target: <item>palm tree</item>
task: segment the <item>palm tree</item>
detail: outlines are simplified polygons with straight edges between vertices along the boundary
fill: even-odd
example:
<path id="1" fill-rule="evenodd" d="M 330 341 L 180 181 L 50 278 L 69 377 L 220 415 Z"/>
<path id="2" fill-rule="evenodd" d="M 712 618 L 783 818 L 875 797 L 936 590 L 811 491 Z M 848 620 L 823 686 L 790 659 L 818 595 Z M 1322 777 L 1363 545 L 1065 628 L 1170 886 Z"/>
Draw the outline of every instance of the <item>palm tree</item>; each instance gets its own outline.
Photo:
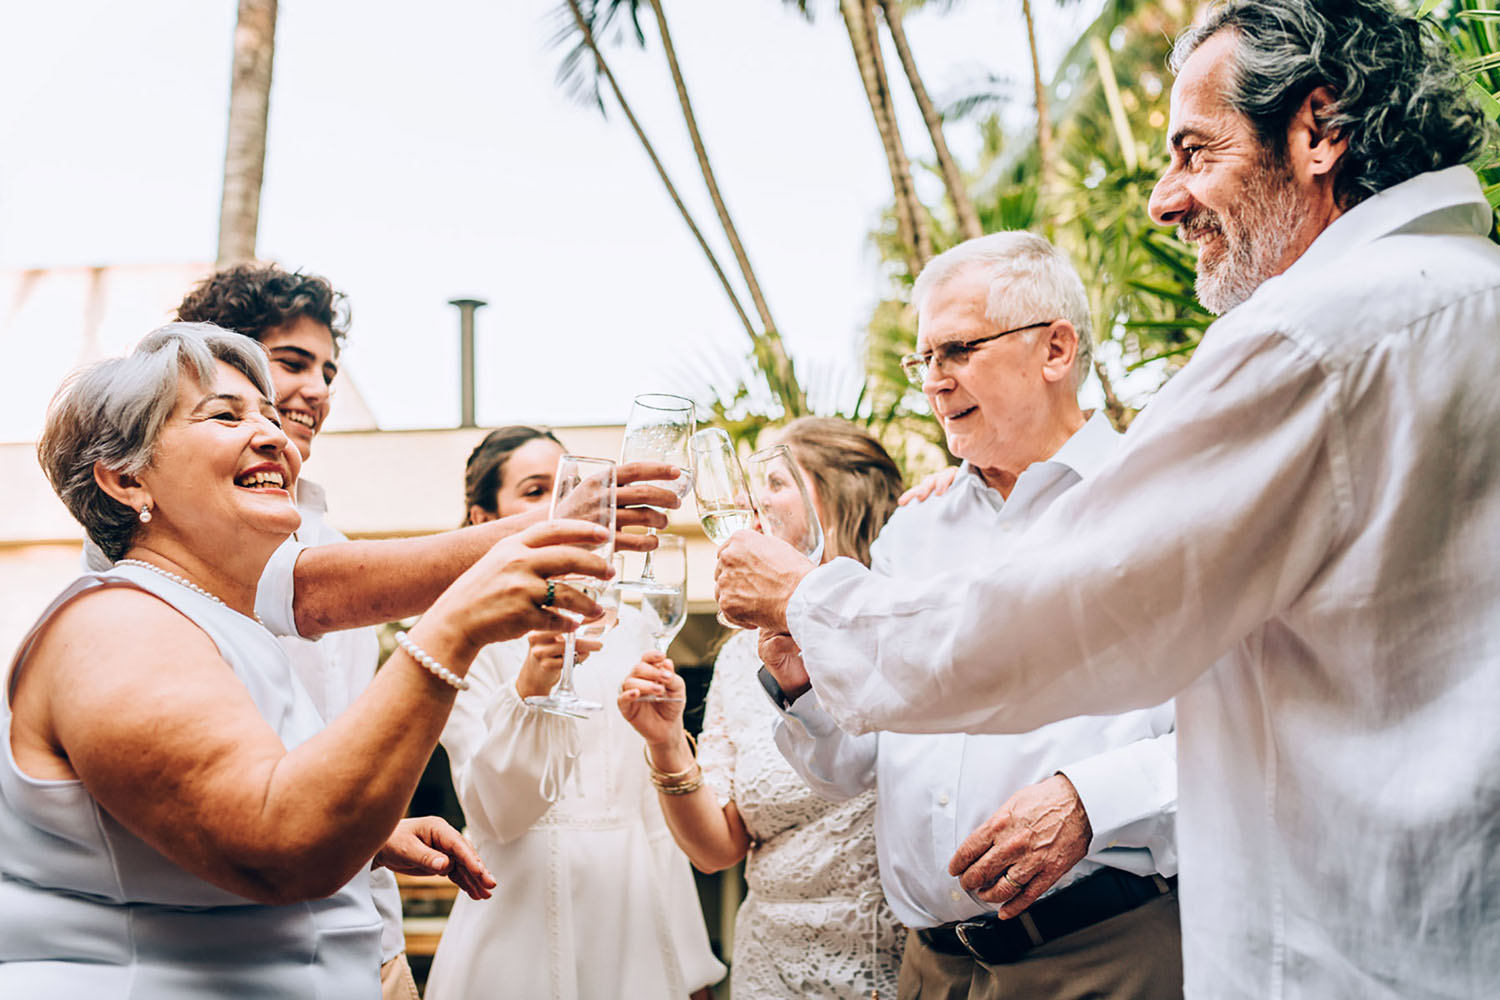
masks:
<path id="1" fill-rule="evenodd" d="M 876 0 L 840 0 L 839 9 L 843 17 L 866 94 L 884 150 L 893 187 L 897 227 L 903 247 L 908 273 L 915 276 L 933 255 L 931 235 L 926 210 L 917 197 L 910 164 L 901 139 L 881 50 L 875 11 Z"/>
<path id="2" fill-rule="evenodd" d="M 572 29 L 580 38 L 578 45 L 589 50 L 595 70 L 606 80 L 670 194 L 706 255 L 745 325 L 756 361 L 765 369 L 768 383 L 788 415 L 800 415 L 806 412 L 806 398 L 737 229 L 729 213 L 698 126 L 661 0 L 649 0 L 680 107 L 706 187 L 762 326 L 758 332 L 750 322 L 739 299 L 665 171 L 629 106 L 599 47 L 597 34 L 620 13 L 628 13 L 638 43 L 645 44 L 639 24 L 640 0 L 587 0 L 587 10 L 581 0 L 567 0 Z M 585 67 L 577 46 L 563 65 L 562 76 L 574 76 Z M 602 112 L 603 106 L 597 99 L 597 88 L 573 79 L 569 85 L 576 90 L 591 91 Z"/>
<path id="3" fill-rule="evenodd" d="M 958 166 L 947 145 L 943 130 L 943 121 L 926 88 L 915 61 L 904 29 L 903 10 L 899 0 L 879 0 L 880 7 L 903 69 L 928 131 L 960 233 L 966 240 L 983 234 L 979 218 Z"/>
<path id="4" fill-rule="evenodd" d="M 239 0 L 235 38 L 217 256 L 218 268 L 255 258 L 259 207 L 264 168 L 278 0 Z"/>
<path id="5" fill-rule="evenodd" d="M 1035 139 L 1039 156 L 1038 186 L 1044 202 L 1052 196 L 1055 180 L 1053 137 L 1047 98 L 1047 86 L 1039 58 L 1033 13 L 1030 0 L 1021 0 L 1022 12 L 1026 28 L 1030 61 L 1032 69 L 1036 126 Z"/>
<path id="6" fill-rule="evenodd" d="M 754 340 L 757 332 L 716 256 L 683 200 L 621 89 L 597 42 L 591 20 L 586 16 L 578 0 L 567 0 L 567 7 L 580 40 L 575 48 L 565 57 L 558 76 L 577 96 L 586 98 L 603 112 L 604 106 L 596 87 L 597 78 L 604 79 L 671 198 L 711 267 L 748 335 Z M 585 53 L 593 63 L 596 77 L 580 78 L 577 71 Z"/>
<path id="7" fill-rule="evenodd" d="M 806 398 L 800 387 L 790 360 L 735 225 L 724 201 L 702 138 L 678 61 L 661 0 L 649 0 L 681 110 L 704 182 L 762 324 L 762 337 L 759 343 L 774 369 L 774 380 L 795 397 L 782 402 L 798 415 L 806 412 Z"/>

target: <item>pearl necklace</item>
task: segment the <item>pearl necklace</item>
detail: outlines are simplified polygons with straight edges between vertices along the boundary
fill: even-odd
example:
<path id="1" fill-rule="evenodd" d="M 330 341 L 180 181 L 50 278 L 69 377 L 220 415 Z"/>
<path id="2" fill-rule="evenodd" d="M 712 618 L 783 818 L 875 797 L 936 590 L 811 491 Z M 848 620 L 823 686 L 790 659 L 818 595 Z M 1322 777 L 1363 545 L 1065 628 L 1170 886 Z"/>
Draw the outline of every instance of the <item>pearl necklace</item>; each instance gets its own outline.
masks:
<path id="1" fill-rule="evenodd" d="M 216 595 L 181 576 L 143 560 L 131 558 L 116 560 L 115 566 L 138 566 L 151 571 L 200 595 L 221 606 L 228 607 L 223 600 Z M 258 614 L 253 614 L 254 621 L 266 627 Z"/>

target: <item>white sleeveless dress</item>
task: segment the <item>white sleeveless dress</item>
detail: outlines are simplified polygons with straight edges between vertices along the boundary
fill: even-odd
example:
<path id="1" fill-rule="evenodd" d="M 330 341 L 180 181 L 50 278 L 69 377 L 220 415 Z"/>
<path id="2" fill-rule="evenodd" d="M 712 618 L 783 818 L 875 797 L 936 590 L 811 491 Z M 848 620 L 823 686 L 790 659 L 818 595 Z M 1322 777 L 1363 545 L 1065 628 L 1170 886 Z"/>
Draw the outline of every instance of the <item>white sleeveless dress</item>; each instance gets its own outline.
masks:
<path id="1" fill-rule="evenodd" d="M 78 780 L 39 780 L 21 773 L 12 754 L 10 692 L 39 630 L 65 603 L 105 582 L 123 582 L 156 595 L 201 627 L 245 686 L 262 715 L 290 750 L 324 727 L 307 693 L 294 678 L 280 644 L 256 622 L 139 566 L 80 576 L 51 604 L 21 644 L 0 692 L 0 730 L 6 754 L 0 769 L 0 997 L 63 1000 L 181 1000 L 210 997 L 372 1000 L 379 997 L 380 927 L 364 872 L 328 899 L 281 906 L 256 904 L 185 872 L 106 813 Z"/>

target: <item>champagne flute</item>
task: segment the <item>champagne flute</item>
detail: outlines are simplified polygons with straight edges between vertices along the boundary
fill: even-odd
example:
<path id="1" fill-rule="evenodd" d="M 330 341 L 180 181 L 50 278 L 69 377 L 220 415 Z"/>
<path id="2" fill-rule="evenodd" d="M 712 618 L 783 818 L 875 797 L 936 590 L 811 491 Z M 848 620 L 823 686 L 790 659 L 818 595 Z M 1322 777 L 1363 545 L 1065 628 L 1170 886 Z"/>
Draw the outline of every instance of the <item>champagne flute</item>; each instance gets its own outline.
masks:
<path id="1" fill-rule="evenodd" d="M 752 454 L 746 465 L 756 506 L 761 515 L 761 525 L 764 530 L 790 544 L 805 555 L 816 565 L 821 563 L 824 549 L 824 535 L 811 493 L 787 445 L 778 445 Z"/>
<path id="2" fill-rule="evenodd" d="M 673 640 L 683 627 L 686 620 L 686 598 L 687 564 L 685 540 L 679 535 L 660 534 L 659 547 L 655 552 L 656 573 L 654 579 L 641 581 L 637 589 L 640 599 L 643 619 L 658 651 L 665 655 Z M 645 694 L 639 700 L 650 701 L 678 701 L 684 699 L 663 695 Z"/>
<path id="3" fill-rule="evenodd" d="M 695 407 L 692 401 L 683 396 L 661 393 L 646 393 L 634 398 L 626 425 L 620 460 L 622 464 L 635 461 L 668 462 L 682 470 L 674 480 L 646 481 L 671 491 L 681 500 L 685 498 L 691 487 L 689 441 L 695 431 Z M 628 587 L 653 578 L 653 557 L 648 551 L 639 579 L 628 581 Z M 650 534 L 656 534 L 655 529 L 647 529 Z"/>
<path id="4" fill-rule="evenodd" d="M 618 624 L 618 614 L 622 603 L 621 574 L 623 567 L 623 559 L 617 555 L 614 562 L 616 572 L 614 577 L 595 600 L 605 613 L 599 618 L 580 625 L 576 635 L 591 640 L 601 640 L 608 631 Z"/>
<path id="5" fill-rule="evenodd" d="M 700 517 L 706 535 L 716 546 L 722 546 L 736 531 L 755 528 L 757 515 L 749 485 L 727 432 L 719 428 L 709 428 L 698 432 L 692 437 L 693 487 Z M 731 628 L 735 628 L 720 612 L 716 618 L 721 624 Z"/>
<path id="6" fill-rule="evenodd" d="M 616 484 L 615 465 L 612 461 L 564 454 L 558 460 L 550 516 L 591 522 L 606 528 L 608 533 L 606 540 L 587 549 L 602 556 L 607 562 L 613 559 L 616 504 Z M 549 695 L 526 697 L 527 703 L 548 712 L 582 718 L 581 713 L 601 709 L 601 704 L 582 699 L 573 688 L 573 677 L 576 655 L 576 633 L 567 631 L 564 635 L 565 646 L 563 667 L 557 687 Z M 569 586 L 598 601 L 603 595 L 609 582 L 591 576 L 565 575 L 551 581 Z M 557 608 L 559 614 L 578 620 L 572 613 Z"/>

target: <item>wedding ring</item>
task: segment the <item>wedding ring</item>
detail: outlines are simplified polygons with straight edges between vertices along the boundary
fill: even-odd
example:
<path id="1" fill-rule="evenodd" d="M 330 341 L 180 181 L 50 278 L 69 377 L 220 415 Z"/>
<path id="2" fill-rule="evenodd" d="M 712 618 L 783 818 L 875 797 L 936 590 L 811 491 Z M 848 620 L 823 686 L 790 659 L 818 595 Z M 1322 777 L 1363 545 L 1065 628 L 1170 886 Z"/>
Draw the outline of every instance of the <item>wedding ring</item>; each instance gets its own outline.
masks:
<path id="1" fill-rule="evenodd" d="M 547 588 L 545 596 L 538 606 L 541 608 L 547 608 L 554 605 L 556 596 L 555 589 L 555 582 L 550 580 L 547 583 Z"/>
<path id="2" fill-rule="evenodd" d="M 1008 869 L 1000 876 L 1000 880 L 1006 881 L 1015 888 L 1018 892 L 1024 889 L 1024 884 L 1011 876 L 1010 869 Z"/>

